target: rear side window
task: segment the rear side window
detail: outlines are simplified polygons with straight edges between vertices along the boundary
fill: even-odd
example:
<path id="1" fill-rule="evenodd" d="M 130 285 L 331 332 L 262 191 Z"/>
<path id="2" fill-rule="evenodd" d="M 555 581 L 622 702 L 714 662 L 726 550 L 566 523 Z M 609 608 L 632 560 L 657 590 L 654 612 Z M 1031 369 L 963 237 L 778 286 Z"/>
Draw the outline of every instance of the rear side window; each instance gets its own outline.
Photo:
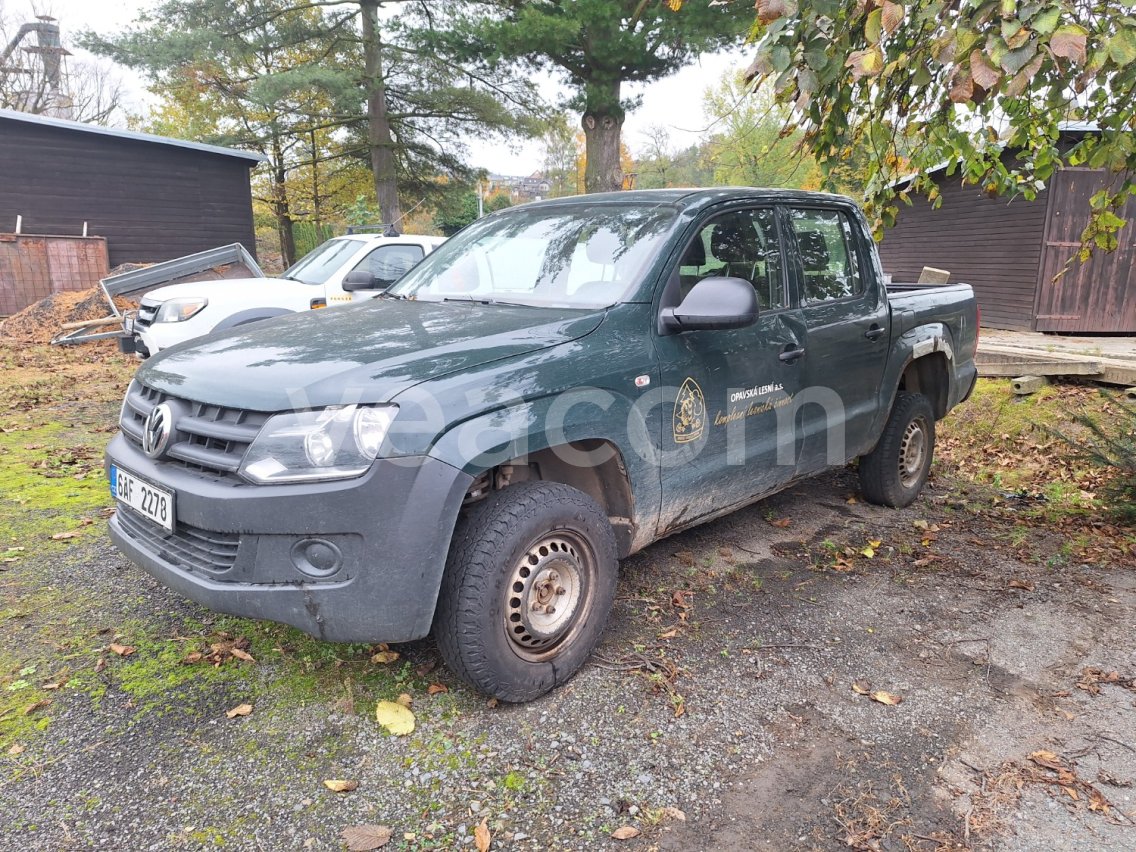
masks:
<path id="1" fill-rule="evenodd" d="M 806 305 L 852 297 L 863 293 L 863 280 L 859 270 L 853 240 L 852 223 L 842 211 L 815 209 L 791 209 L 789 214 L 798 250 L 802 274 L 802 302 Z"/>

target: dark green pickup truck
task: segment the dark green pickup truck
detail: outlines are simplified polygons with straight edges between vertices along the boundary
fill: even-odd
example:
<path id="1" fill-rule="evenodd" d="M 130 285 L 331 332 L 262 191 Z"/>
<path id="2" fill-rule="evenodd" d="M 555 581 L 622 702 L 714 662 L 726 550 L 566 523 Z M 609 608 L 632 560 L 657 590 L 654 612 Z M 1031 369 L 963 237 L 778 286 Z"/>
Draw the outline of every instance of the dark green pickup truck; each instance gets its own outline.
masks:
<path id="1" fill-rule="evenodd" d="M 970 394 L 976 377 L 977 310 L 970 286 L 886 285 L 862 215 L 848 199 L 821 194 L 738 188 L 636 192 L 563 199 L 517 207 L 477 221 L 429 256 L 379 300 L 331 312 L 308 313 L 220 333 L 168 349 L 144 364 L 129 389 L 105 464 L 119 508 L 109 527 L 117 546 L 162 582 L 212 609 L 287 623 L 330 641 L 399 642 L 433 633 L 451 668 L 470 684 L 505 701 L 529 700 L 564 682 L 582 665 L 600 636 L 614 596 L 620 559 L 672 533 L 734 510 L 827 468 L 857 458 L 864 496 L 897 507 L 915 500 L 929 473 L 937 421 Z"/>

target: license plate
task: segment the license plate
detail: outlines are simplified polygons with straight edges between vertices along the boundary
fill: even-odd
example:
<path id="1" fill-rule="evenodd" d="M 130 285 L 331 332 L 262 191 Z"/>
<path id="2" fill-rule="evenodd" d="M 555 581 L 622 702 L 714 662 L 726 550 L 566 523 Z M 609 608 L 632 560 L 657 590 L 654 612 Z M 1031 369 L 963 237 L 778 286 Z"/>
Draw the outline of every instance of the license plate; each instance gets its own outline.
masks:
<path id="1" fill-rule="evenodd" d="M 112 496 L 119 502 L 171 532 L 174 530 L 174 493 L 157 487 L 112 464 L 110 468 L 110 485 Z"/>

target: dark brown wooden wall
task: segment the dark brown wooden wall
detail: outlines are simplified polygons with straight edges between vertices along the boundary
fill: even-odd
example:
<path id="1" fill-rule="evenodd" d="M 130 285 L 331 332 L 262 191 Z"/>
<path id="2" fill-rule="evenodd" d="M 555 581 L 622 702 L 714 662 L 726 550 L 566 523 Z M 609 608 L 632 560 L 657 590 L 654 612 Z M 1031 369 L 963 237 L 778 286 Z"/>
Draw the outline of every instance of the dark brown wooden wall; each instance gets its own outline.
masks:
<path id="1" fill-rule="evenodd" d="M 924 199 L 915 199 L 911 208 L 901 203 L 897 225 L 887 232 L 879 248 L 884 269 L 897 282 L 916 282 L 924 265 L 949 270 L 951 281 L 972 284 L 982 313 L 982 325 L 994 328 L 1031 330 L 1046 219 L 1047 191 L 1043 191 L 1035 201 L 990 199 L 972 186 L 962 187 L 959 178 L 942 177 L 938 180 L 944 203 L 936 210 Z"/>
<path id="2" fill-rule="evenodd" d="M 1077 333 L 1136 333 L 1136 226 L 1136 199 L 1130 198 L 1121 216 L 1129 222 L 1118 234 L 1118 249 L 1111 253 L 1096 250 L 1084 264 L 1078 260 L 1082 232 L 1090 220 L 1090 197 L 1107 183 L 1104 171 L 1068 167 L 1055 175 L 1051 184 L 1052 202 L 1049 215 L 1037 306 L 1036 330 Z"/>
<path id="3" fill-rule="evenodd" d="M 111 267 L 127 262 L 156 262 L 239 241 L 255 254 L 255 245 L 250 182 L 250 160 L 167 145 L 35 124 L 0 117 L 0 232 L 14 232 L 17 215 L 23 215 L 23 234 L 81 235 L 86 220 L 89 235 L 107 238 Z"/>

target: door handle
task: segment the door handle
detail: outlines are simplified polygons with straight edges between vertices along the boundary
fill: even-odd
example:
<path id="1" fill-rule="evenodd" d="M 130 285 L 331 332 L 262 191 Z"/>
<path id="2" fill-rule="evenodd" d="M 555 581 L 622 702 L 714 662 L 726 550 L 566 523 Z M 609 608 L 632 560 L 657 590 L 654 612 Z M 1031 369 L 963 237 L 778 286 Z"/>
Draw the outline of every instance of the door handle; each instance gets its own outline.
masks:
<path id="1" fill-rule="evenodd" d="M 874 323 L 864 334 L 865 337 L 873 341 L 879 339 L 885 332 L 885 328 Z"/>
<path id="2" fill-rule="evenodd" d="M 779 360 L 785 363 L 790 364 L 794 363 L 805 354 L 805 348 L 801 347 L 795 348 L 787 348 L 779 354 Z"/>

